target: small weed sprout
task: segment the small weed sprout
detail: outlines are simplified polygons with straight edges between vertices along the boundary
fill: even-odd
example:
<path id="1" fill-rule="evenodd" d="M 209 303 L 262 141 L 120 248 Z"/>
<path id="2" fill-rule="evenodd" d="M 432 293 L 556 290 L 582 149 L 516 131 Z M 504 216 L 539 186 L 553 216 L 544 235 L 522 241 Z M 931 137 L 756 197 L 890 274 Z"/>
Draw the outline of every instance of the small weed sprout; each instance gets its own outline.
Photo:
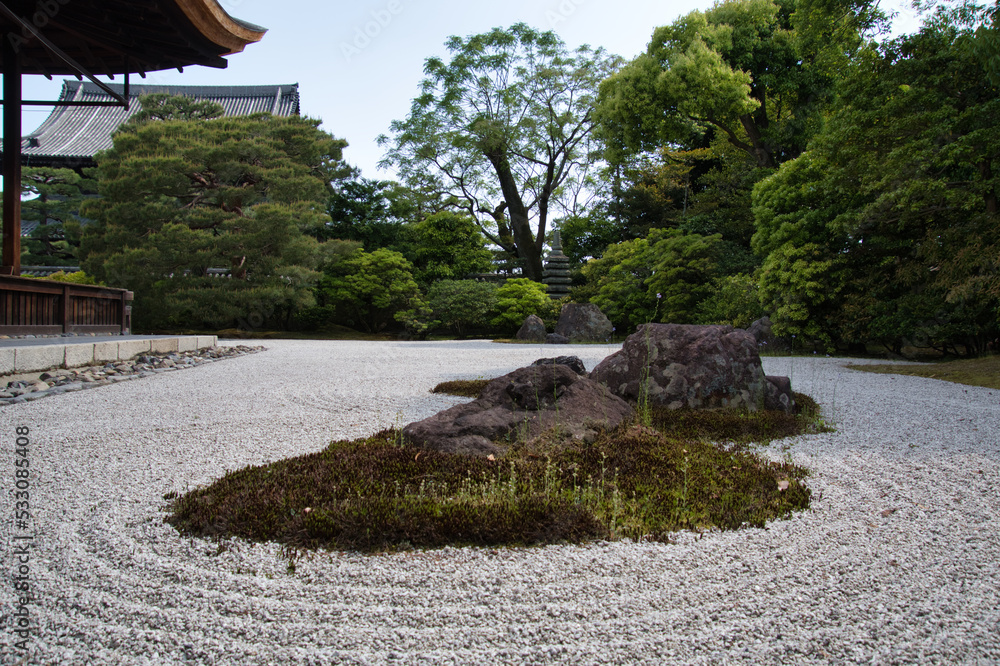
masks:
<path id="1" fill-rule="evenodd" d="M 639 419 L 642 424 L 647 427 L 651 427 L 652 423 L 651 406 L 649 397 L 650 389 L 650 379 L 652 356 L 652 344 L 649 326 L 653 323 L 657 321 L 658 313 L 662 298 L 662 293 L 658 292 L 656 305 L 650 322 L 647 322 L 645 330 L 645 336 L 647 351 L 646 360 L 641 379 L 641 383 L 637 404 Z"/>
<path id="2" fill-rule="evenodd" d="M 637 410 L 640 423 L 647 427 L 652 427 L 652 412 L 650 400 L 650 384 L 652 344 L 649 332 L 647 327 L 646 332 L 647 351 L 646 360 L 640 381 L 639 393 L 637 401 Z"/>
<path id="3" fill-rule="evenodd" d="M 683 484 L 681 497 L 683 508 L 687 510 L 688 488 L 688 473 L 690 468 L 689 457 L 687 454 L 687 450 L 683 450 L 684 454 L 682 469 L 683 479 Z"/>
<path id="4" fill-rule="evenodd" d="M 393 430 L 393 437 L 394 445 L 398 448 L 403 448 L 405 444 L 402 431 L 402 411 L 397 410 L 395 417 L 395 422 Z"/>

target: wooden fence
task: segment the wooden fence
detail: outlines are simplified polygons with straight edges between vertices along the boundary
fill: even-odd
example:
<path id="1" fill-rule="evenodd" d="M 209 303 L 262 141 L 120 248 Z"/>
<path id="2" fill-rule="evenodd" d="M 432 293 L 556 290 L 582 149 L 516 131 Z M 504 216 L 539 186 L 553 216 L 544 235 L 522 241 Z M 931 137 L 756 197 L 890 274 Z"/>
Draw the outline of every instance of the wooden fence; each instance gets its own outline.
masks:
<path id="1" fill-rule="evenodd" d="M 44 280 L 6 276 L 0 276 L 0 335 L 47 335 L 71 333 L 116 334 L 128 334 L 130 330 L 132 292 L 125 290 Z"/>

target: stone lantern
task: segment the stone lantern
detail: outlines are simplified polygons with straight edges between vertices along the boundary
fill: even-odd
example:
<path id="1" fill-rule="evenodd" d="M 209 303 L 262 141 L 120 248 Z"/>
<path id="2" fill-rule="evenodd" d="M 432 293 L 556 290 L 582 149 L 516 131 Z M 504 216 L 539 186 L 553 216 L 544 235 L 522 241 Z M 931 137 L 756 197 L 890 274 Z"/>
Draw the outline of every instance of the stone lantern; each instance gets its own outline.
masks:
<path id="1" fill-rule="evenodd" d="M 562 252 L 560 233 L 557 229 L 553 233 L 552 249 L 546 259 L 543 274 L 543 281 L 547 286 L 547 291 L 550 298 L 556 300 L 567 296 L 570 288 L 571 280 L 570 259 Z"/>

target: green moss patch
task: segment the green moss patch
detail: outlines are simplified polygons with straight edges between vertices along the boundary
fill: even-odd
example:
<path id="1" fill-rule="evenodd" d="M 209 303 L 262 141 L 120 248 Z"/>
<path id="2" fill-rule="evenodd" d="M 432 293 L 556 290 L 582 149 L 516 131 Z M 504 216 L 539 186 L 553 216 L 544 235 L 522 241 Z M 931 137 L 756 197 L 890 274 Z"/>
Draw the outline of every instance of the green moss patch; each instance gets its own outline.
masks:
<path id="1" fill-rule="evenodd" d="M 323 451 L 229 473 L 209 486 L 173 499 L 169 522 L 185 534 L 280 542 L 290 549 L 329 548 L 371 552 L 413 547 L 526 545 L 622 538 L 666 541 L 674 530 L 759 526 L 809 506 L 810 492 L 803 482 L 807 471 L 791 464 L 768 462 L 746 445 L 815 430 L 814 416 L 768 413 L 659 411 L 653 413 L 652 427 L 633 425 L 601 433 L 594 442 L 571 441 L 549 446 L 561 437 L 557 431 L 513 447 L 496 460 L 419 450 L 403 441 L 398 431 L 386 430 L 364 439 L 334 442 Z"/>
<path id="2" fill-rule="evenodd" d="M 431 390 L 432 393 L 441 393 L 466 397 L 478 398 L 483 388 L 488 384 L 490 380 L 484 379 L 478 379 L 474 380 L 453 380 L 440 383 Z"/>

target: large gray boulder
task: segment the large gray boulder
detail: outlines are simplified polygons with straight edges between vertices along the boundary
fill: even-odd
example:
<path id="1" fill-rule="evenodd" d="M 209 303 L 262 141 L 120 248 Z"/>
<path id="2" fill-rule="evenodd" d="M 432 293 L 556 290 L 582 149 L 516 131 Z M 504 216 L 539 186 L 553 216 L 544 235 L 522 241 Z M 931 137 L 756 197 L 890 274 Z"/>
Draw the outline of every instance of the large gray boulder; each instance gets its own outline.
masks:
<path id="1" fill-rule="evenodd" d="M 544 322 L 541 318 L 531 313 L 525 320 L 515 336 L 517 340 L 523 341 L 544 342 L 546 339 L 546 330 Z"/>
<path id="2" fill-rule="evenodd" d="M 568 303 L 563 306 L 554 332 L 569 339 L 570 342 L 604 342 L 611 337 L 613 330 L 612 324 L 597 305 L 589 303 Z"/>
<path id="3" fill-rule="evenodd" d="M 792 410 L 790 384 L 777 385 L 765 376 L 754 337 L 745 331 L 728 326 L 705 326 L 666 324 L 644 324 L 624 342 L 622 350 L 604 359 L 590 374 L 590 378 L 608 386 L 615 395 L 634 403 L 646 394 L 650 405 L 694 409 L 729 408 L 756 410 L 770 408 Z"/>
<path id="4" fill-rule="evenodd" d="M 446 452 L 479 456 L 500 455 L 510 444 L 527 441 L 557 426 L 570 439 L 585 440 L 593 436 L 600 427 L 614 428 L 633 414 L 633 408 L 623 400 L 613 395 L 607 387 L 577 373 L 568 365 L 554 363 L 525 367 L 491 381 L 474 401 L 452 407 L 426 419 L 404 426 L 402 433 L 406 440 L 423 448 Z"/>

